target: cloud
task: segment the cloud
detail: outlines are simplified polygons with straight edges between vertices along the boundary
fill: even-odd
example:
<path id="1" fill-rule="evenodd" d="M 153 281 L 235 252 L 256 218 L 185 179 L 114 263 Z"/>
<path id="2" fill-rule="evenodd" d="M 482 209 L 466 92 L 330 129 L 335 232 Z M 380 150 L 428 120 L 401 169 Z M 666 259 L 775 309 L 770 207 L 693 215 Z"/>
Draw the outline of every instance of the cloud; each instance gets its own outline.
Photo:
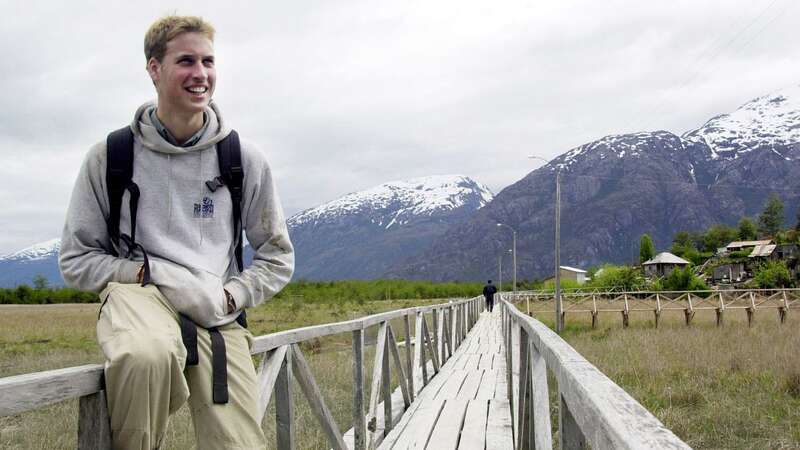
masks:
<path id="1" fill-rule="evenodd" d="M 0 225 L 16 230 L 0 241 L 0 254 L 59 234 L 70 187 L 84 152 L 109 131 L 129 122 L 136 107 L 155 95 L 144 70 L 143 31 L 160 13 L 195 13 L 210 19 L 217 29 L 218 83 L 216 98 L 230 124 L 267 151 L 287 213 L 294 213 L 351 192 L 391 180 L 438 173 L 459 173 L 471 176 L 498 191 L 540 165 L 527 159 L 530 153 L 550 158 L 603 135 L 647 129 L 664 129 L 681 133 L 772 90 L 797 83 L 800 66 L 794 47 L 798 9 L 791 0 L 757 1 L 592 2 L 587 0 L 478 2 L 474 1 L 344 1 L 257 2 L 135 2 L 5 3 L 0 18 L 0 76 L 5 106 L 0 112 L 0 174 L 14 178 L 0 193 L 3 204 L 31 197 L 30 206 L 12 205 L 3 213 Z"/>

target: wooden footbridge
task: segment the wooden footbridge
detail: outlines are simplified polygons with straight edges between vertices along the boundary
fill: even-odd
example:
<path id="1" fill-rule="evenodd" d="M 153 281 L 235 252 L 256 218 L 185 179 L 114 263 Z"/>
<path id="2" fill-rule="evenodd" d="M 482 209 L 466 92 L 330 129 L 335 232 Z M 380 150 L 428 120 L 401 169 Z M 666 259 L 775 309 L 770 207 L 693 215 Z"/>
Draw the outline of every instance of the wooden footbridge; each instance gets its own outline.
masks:
<path id="1" fill-rule="evenodd" d="M 251 353 L 264 355 L 258 371 L 260 410 L 263 418 L 272 399 L 275 405 L 276 445 L 279 449 L 294 449 L 297 435 L 304 431 L 296 429 L 292 391 L 295 379 L 333 449 L 343 449 L 540 449 L 557 447 L 565 449 L 678 449 L 690 448 L 646 410 L 548 328 L 513 305 L 524 297 L 505 293 L 492 312 L 485 311 L 482 297 L 383 313 L 348 321 L 291 330 L 257 337 Z M 102 380 L 103 366 L 89 365 L 0 379 L 0 417 L 13 415 L 72 398 L 79 397 L 78 449 L 110 449 L 110 431 Z M 344 433 L 333 416 L 299 344 L 309 340 L 344 333 L 352 334 L 352 417 L 348 422 L 352 427 Z M 369 386 L 365 379 L 365 337 L 368 331 L 377 335 Z M 551 392 L 547 377 L 548 369 L 554 374 L 557 417 L 551 417 Z M 392 390 L 392 377 L 398 387 Z"/>

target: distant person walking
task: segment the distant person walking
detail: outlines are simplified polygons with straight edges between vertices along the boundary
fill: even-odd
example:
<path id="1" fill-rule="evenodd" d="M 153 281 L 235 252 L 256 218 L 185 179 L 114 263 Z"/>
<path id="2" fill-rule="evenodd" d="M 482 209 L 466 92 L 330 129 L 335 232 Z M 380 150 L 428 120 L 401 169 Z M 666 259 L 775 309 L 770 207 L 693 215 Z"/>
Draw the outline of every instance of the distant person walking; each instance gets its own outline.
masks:
<path id="1" fill-rule="evenodd" d="M 494 303 L 494 294 L 497 293 L 497 287 L 492 284 L 492 280 L 488 280 L 487 285 L 483 289 L 483 294 L 485 298 L 486 302 L 486 307 L 489 312 L 492 312 Z"/>

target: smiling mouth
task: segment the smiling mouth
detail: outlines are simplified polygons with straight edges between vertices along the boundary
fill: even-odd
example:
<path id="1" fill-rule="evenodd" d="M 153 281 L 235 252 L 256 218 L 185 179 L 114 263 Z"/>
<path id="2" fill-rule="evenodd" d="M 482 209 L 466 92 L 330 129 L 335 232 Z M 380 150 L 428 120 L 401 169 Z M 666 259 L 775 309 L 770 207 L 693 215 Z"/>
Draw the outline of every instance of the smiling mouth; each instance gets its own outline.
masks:
<path id="1" fill-rule="evenodd" d="M 187 91 L 193 94 L 203 94 L 207 92 L 208 88 L 203 86 L 199 86 L 197 87 L 190 87 L 186 88 Z"/>

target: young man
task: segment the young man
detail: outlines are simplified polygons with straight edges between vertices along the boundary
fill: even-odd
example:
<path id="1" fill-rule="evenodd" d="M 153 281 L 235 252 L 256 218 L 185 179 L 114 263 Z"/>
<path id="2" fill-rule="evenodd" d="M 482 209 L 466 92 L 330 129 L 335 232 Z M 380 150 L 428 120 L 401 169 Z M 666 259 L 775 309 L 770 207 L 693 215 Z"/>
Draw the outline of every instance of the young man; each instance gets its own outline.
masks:
<path id="1" fill-rule="evenodd" d="M 236 321 L 244 308 L 252 307 L 276 294 L 290 280 L 294 265 L 293 250 L 269 167 L 260 149 L 242 140 L 240 148 L 243 171 L 241 225 L 255 253 L 252 265 L 240 272 L 237 262 L 233 201 L 227 186 L 221 182 L 217 146 L 231 132 L 212 100 L 216 80 L 212 26 L 198 17 L 167 16 L 155 22 L 145 34 L 146 67 L 157 92 L 157 103 L 146 103 L 137 110 L 130 126 L 133 136 L 133 180 L 140 194 L 137 208 L 129 207 L 133 189 L 128 185 L 119 213 L 119 239 L 109 233 L 112 219 L 107 182 L 107 145 L 105 140 L 90 149 L 75 184 L 62 237 L 60 268 L 67 284 L 79 289 L 102 291 L 97 336 L 105 356 L 105 379 L 114 449 L 152 449 L 162 445 L 169 415 L 188 400 L 199 449 L 253 449 L 266 447 L 258 421 L 256 375 L 249 351 L 253 336 Z"/>

